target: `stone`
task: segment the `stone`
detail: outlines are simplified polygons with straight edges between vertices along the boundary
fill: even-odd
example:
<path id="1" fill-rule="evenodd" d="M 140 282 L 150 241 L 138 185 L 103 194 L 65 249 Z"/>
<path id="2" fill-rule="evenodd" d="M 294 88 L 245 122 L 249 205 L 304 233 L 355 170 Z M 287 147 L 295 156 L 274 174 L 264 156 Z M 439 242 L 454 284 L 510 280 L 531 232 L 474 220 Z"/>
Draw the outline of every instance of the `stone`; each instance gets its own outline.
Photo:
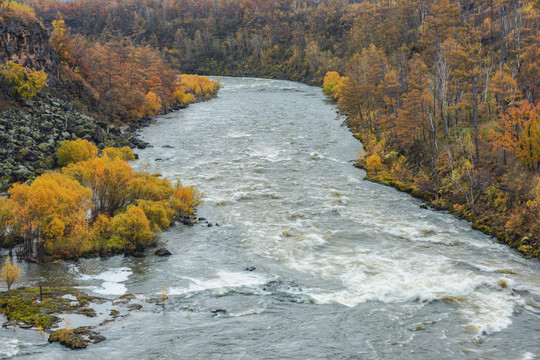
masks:
<path id="1" fill-rule="evenodd" d="M 172 254 L 170 251 L 164 248 L 162 248 L 155 251 L 155 255 L 162 257 L 169 256 L 173 255 Z"/>
<path id="2" fill-rule="evenodd" d="M 128 311 L 139 310 L 143 308 L 144 307 L 140 304 L 132 304 L 128 306 Z"/>
<path id="3" fill-rule="evenodd" d="M 213 315 L 215 317 L 221 314 L 226 314 L 228 313 L 227 310 L 219 308 L 211 311 L 210 311 Z"/>

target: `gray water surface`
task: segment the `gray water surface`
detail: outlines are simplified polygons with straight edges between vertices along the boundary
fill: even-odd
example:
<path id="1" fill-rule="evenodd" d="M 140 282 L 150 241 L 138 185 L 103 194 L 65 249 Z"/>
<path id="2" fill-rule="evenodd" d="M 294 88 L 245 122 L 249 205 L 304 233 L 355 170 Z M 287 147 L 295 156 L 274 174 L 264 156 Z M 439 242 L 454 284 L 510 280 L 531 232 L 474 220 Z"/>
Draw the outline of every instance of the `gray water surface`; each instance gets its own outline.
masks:
<path id="1" fill-rule="evenodd" d="M 79 286 L 92 293 L 113 298 L 126 293 L 135 293 L 143 308 L 100 328 L 107 341 L 73 353 L 57 344 L 49 345 L 36 331 L 0 330 L 0 356 L 42 359 L 414 359 L 535 359 L 540 356 L 540 267 L 536 261 L 522 259 L 517 253 L 470 228 L 470 224 L 443 213 L 419 208 L 420 201 L 394 189 L 362 180 L 365 173 L 351 165 L 362 145 L 342 125 L 334 106 L 326 102 L 319 88 L 286 81 L 222 77 L 223 88 L 217 98 L 159 118 L 156 123 L 142 131 L 143 138 L 155 147 L 137 151 L 140 157 L 134 168 L 160 173 L 172 180 L 179 177 L 185 185 L 196 185 L 205 193 L 205 203 L 198 212 L 215 226 L 202 223 L 193 227 L 177 226 L 159 236 L 173 256 L 166 258 L 151 256 L 141 259 L 122 258 L 84 260 L 76 264 L 25 265 L 22 284 L 45 283 Z M 145 301 L 159 295 L 164 284 L 170 289 L 170 299 L 165 308 Z M 249 266 L 257 267 L 255 271 L 244 271 Z"/>

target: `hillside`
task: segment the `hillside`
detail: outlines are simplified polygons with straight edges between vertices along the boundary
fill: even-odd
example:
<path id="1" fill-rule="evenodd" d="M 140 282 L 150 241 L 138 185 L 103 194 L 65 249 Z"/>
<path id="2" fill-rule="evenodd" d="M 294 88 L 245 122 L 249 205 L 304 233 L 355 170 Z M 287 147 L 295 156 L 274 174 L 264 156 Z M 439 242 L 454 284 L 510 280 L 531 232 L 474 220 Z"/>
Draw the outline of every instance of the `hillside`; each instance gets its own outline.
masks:
<path id="1" fill-rule="evenodd" d="M 538 35 L 540 28 L 539 4 L 535 1 L 470 2 L 405 0 L 396 2 L 364 2 L 341 0 L 314 1 L 310 0 L 255 1 L 247 0 L 212 1 L 178 0 L 168 2 L 89 0 L 66 3 L 50 0 L 28 2 L 35 7 L 39 18 L 57 34 L 56 52 L 68 54 L 63 61 L 71 69 L 76 69 L 100 95 L 100 112 L 104 114 L 133 114 L 133 122 L 146 110 L 130 108 L 138 90 L 132 92 L 134 86 L 113 86 L 125 78 L 147 90 L 161 82 L 160 100 L 171 98 L 162 64 L 170 64 L 186 72 L 275 77 L 324 85 L 326 94 L 336 100 L 342 113 L 348 116 L 346 123 L 364 144 L 366 152 L 359 155 L 359 164 L 368 170 L 368 178 L 395 186 L 425 199 L 434 207 L 448 210 L 473 222 L 474 226 L 517 248 L 525 255 L 537 257 L 540 253 L 539 191 L 540 137 L 538 109 L 540 74 Z M 129 70 L 141 64 L 160 78 L 141 78 L 141 72 Z M 91 67 L 96 56 L 101 67 Z M 60 20 L 67 30 L 57 31 Z"/>

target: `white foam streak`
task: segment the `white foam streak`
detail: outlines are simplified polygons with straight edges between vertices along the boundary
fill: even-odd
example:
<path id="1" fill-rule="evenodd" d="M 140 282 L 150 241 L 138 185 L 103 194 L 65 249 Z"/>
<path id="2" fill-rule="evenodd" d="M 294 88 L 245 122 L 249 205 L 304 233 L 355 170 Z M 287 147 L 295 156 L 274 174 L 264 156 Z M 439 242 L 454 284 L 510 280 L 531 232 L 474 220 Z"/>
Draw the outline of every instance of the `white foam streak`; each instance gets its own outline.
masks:
<path id="1" fill-rule="evenodd" d="M 4 359 L 5 358 L 9 358 L 14 356 L 18 354 L 19 350 L 20 342 L 18 339 L 4 339 L 6 338 L 0 340 L 0 358 Z"/>
<path id="2" fill-rule="evenodd" d="M 423 257 L 420 253 L 414 258 L 395 258 L 374 253 L 338 255 L 334 254 L 331 258 L 321 253 L 290 251 L 285 251 L 283 254 L 291 267 L 304 272 L 309 272 L 331 281 L 342 283 L 342 288 L 337 290 L 319 289 L 307 289 L 307 294 L 317 303 L 337 303 L 350 307 L 369 301 L 377 301 L 387 303 L 418 301 L 425 302 L 444 300 L 456 305 L 469 328 L 475 331 L 477 336 L 501 331 L 510 325 L 515 306 L 521 298 L 512 294 L 511 289 L 516 285 L 515 281 L 500 273 L 481 275 L 465 269 L 456 269 L 452 261 L 442 256 Z"/>
<path id="3" fill-rule="evenodd" d="M 91 275 L 81 274 L 79 279 L 88 281 L 95 280 L 102 280 L 101 287 L 92 286 L 87 287 L 97 293 L 105 295 L 122 295 L 126 293 L 128 288 L 121 282 L 127 281 L 129 277 L 132 273 L 131 269 L 124 267 L 119 268 L 113 268 L 109 270 L 99 274 L 95 275 Z"/>
<path id="4" fill-rule="evenodd" d="M 201 279 L 185 277 L 185 279 L 189 281 L 188 287 L 180 288 L 175 288 L 173 286 L 170 290 L 170 295 L 180 295 L 208 290 L 227 290 L 233 288 L 249 287 L 258 288 L 270 280 L 269 278 L 255 273 L 247 272 L 232 272 L 221 270 L 216 273 L 216 277 L 209 279 Z"/>

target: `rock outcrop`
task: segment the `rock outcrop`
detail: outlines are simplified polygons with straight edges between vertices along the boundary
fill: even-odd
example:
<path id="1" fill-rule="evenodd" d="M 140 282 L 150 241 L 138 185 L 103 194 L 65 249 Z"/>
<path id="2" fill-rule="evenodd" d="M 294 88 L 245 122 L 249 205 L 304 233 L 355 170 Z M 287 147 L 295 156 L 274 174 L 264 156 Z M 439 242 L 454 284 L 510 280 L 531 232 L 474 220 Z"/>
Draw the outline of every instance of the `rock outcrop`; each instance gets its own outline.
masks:
<path id="1" fill-rule="evenodd" d="M 35 21 L 28 22 L 21 19 L 11 18 L 7 17 L 0 21 L 0 63 L 5 63 L 9 61 L 15 62 L 26 67 L 44 71 L 49 75 L 48 79 L 49 83 L 54 82 L 58 77 L 58 66 L 59 62 L 57 57 L 49 46 L 49 36 L 47 31 L 39 22 Z"/>

